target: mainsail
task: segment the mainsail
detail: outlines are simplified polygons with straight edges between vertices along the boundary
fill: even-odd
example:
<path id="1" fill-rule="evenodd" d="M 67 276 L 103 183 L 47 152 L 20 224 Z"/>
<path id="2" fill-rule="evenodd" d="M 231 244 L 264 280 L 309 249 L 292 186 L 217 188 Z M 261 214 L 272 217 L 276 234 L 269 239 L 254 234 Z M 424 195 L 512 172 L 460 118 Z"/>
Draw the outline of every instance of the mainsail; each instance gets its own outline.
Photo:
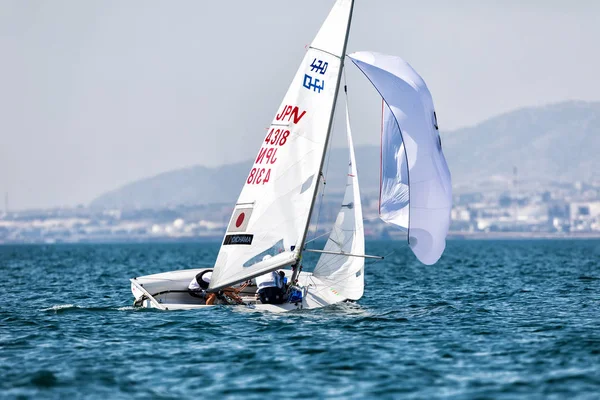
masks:
<path id="1" fill-rule="evenodd" d="M 313 274 L 328 288 L 335 291 L 344 299 L 357 300 L 362 297 L 364 290 L 364 257 L 348 256 L 343 254 L 363 255 L 365 248 L 362 209 L 353 142 L 351 132 L 348 109 L 346 105 L 347 136 L 349 151 L 349 165 L 347 181 L 343 202 L 332 231 L 324 248 L 328 252 L 321 255 Z"/>
<path id="2" fill-rule="evenodd" d="M 381 187 L 380 204 L 380 217 L 386 222 L 397 225 L 407 230 L 409 245 L 419 260 L 425 264 L 435 264 L 445 249 L 445 240 L 449 227 L 452 202 L 451 176 L 443 154 L 432 97 L 424 81 L 408 63 L 397 57 L 368 52 L 358 52 L 348 56 L 369 79 L 384 99 L 384 122 L 382 132 Z"/>
<path id="3" fill-rule="evenodd" d="M 334 109 L 338 91 L 353 7 L 353 0 L 338 0 L 308 50 L 268 131 L 236 204 L 217 258 L 209 290 L 214 291 L 296 262 L 303 247 L 317 189 L 325 151 L 329 138 Z"/>

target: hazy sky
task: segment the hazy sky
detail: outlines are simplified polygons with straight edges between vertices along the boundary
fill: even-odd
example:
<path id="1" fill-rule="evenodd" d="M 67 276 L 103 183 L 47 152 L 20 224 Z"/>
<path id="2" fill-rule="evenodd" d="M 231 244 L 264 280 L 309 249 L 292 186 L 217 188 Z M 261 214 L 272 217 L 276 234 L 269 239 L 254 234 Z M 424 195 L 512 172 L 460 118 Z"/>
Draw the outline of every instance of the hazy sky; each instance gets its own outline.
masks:
<path id="1" fill-rule="evenodd" d="M 211 166 L 254 158 L 265 132 L 309 44 L 335 1 L 331 0 L 133 1 L 57 1 L 0 0 L 0 193 L 9 192 L 11 209 L 85 204 L 103 192 L 132 181 L 172 169 L 199 164 Z M 600 100 L 600 22 L 600 1 L 487 0 L 357 0 L 348 51 L 372 50 L 401 56 L 420 72 L 431 89 L 442 130 L 446 132 L 515 108 L 573 99 Z M 349 66 L 348 79 L 356 145 L 377 143 L 380 104 L 376 94 L 354 66 Z"/>

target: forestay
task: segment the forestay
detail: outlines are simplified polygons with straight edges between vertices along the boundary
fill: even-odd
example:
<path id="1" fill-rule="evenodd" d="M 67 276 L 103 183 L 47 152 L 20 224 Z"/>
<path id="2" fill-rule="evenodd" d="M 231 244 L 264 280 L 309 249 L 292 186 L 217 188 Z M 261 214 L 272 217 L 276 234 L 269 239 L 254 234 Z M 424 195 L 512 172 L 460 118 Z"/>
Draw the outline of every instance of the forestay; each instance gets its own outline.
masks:
<path id="1" fill-rule="evenodd" d="M 349 149 L 349 164 L 347 184 L 342 205 L 331 233 L 324 248 L 327 252 L 363 255 L 365 248 L 362 209 L 355 157 L 348 110 L 346 105 L 347 138 Z M 339 294 L 341 299 L 359 300 L 362 296 L 364 289 L 364 257 L 351 257 L 340 254 L 330 254 L 324 253 L 320 257 L 313 274 L 321 280 L 329 290 L 333 290 Z"/>
<path id="2" fill-rule="evenodd" d="M 341 74 L 342 65 L 353 6 L 353 0 L 338 0 L 307 52 L 271 124 L 236 204 L 217 258 L 209 290 L 214 291 L 272 270 L 295 263 L 303 245 L 311 211 L 314 201 L 325 149 L 328 141 L 331 122 Z M 265 259 L 266 254 L 274 257 Z"/>
<path id="3" fill-rule="evenodd" d="M 440 258 L 445 248 L 445 240 L 449 227 L 452 202 L 451 177 L 442 149 L 432 97 L 424 81 L 408 63 L 397 57 L 368 52 L 358 52 L 349 56 L 368 78 L 383 97 L 384 103 L 384 121 L 382 133 L 380 216 L 384 221 L 405 228 L 408 232 L 409 245 L 419 260 L 426 264 L 433 264 Z"/>

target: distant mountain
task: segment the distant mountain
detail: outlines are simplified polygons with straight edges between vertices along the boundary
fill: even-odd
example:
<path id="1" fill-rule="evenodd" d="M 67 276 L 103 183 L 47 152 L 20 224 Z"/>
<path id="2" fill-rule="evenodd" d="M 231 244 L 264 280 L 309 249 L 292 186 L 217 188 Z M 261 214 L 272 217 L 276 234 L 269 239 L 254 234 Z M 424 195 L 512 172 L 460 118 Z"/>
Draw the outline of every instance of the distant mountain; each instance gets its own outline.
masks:
<path id="1" fill-rule="evenodd" d="M 89 205 L 93 208 L 162 208 L 166 206 L 219 203 L 226 203 L 233 204 L 237 199 L 253 163 L 253 159 L 244 162 L 213 168 L 198 166 L 175 170 L 137 181 L 101 195 Z M 370 146 L 356 148 L 356 155 L 363 192 L 378 190 L 379 180 L 379 148 Z M 348 164 L 348 149 L 332 149 L 330 159 L 326 159 L 325 167 L 327 179 L 327 191 L 334 193 L 344 191 Z"/>
<path id="2" fill-rule="evenodd" d="M 198 166 L 166 172 L 156 176 L 133 182 L 115 190 L 106 193 L 93 200 L 90 206 L 94 208 L 162 208 L 166 206 L 231 202 L 239 193 L 243 178 L 248 172 L 248 162 L 244 162 L 213 168 Z"/>
<path id="3" fill-rule="evenodd" d="M 517 167 L 519 179 L 546 181 L 588 181 L 600 179 L 600 102 L 567 102 L 540 107 L 519 109 L 487 120 L 475 126 L 454 131 L 442 136 L 443 144 L 454 182 L 460 184 L 485 181 L 497 176 L 512 177 L 513 167 Z"/>
<path id="4" fill-rule="evenodd" d="M 547 181 L 583 181 L 600 180 L 600 102 L 567 102 L 547 106 L 521 109 L 492 118 L 474 126 L 442 134 L 443 147 L 451 171 L 454 184 L 473 186 L 498 178 L 505 179 L 512 177 L 514 166 L 518 169 L 519 179 Z M 165 206 L 188 204 L 235 203 L 253 161 L 249 161 L 213 168 L 198 166 L 173 171 L 137 181 L 102 195 L 90 203 L 93 208 L 160 208 Z M 358 169 L 362 192 L 378 191 L 380 150 L 378 146 L 364 146 L 356 148 Z M 348 155 L 346 149 L 332 149 L 330 161 L 325 164 L 328 169 L 327 190 L 331 193 L 341 192 L 344 187 Z"/>

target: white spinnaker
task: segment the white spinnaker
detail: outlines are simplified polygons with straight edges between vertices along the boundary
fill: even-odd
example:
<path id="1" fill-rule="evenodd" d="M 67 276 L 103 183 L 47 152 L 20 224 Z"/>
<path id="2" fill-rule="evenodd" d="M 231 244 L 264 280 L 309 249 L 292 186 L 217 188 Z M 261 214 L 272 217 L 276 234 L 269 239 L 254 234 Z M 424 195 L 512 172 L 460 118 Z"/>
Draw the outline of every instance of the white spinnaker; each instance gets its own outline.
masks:
<path id="1" fill-rule="evenodd" d="M 388 182 L 391 186 L 382 191 L 380 201 L 381 208 L 380 215 L 384 221 L 404 226 L 408 223 L 409 245 L 419 260 L 425 264 L 434 264 L 441 256 L 445 248 L 445 240 L 449 227 L 452 202 L 451 176 L 442 151 L 432 97 L 424 81 L 408 63 L 397 57 L 368 52 L 352 53 L 350 58 L 369 79 L 382 96 L 389 110 L 384 126 L 383 139 L 390 135 L 393 143 L 403 143 L 390 149 L 383 147 L 381 153 L 396 158 L 396 166 L 408 166 L 408 175 L 404 181 L 400 172 L 382 163 L 382 183 Z M 406 202 L 406 184 L 408 184 L 409 206 Z M 408 206 L 408 219 L 401 213 Z M 386 142 L 382 141 L 382 146 L 386 146 Z M 391 184 L 395 178 L 396 185 Z"/>
<path id="2" fill-rule="evenodd" d="M 271 125 L 237 202 L 215 264 L 210 286 L 213 291 L 293 263 L 298 259 L 303 245 L 313 204 L 328 138 L 338 90 L 354 0 L 338 0 L 307 52 Z M 266 254 L 274 256 L 262 261 Z"/>
<path id="3" fill-rule="evenodd" d="M 365 247 L 362 209 L 354 149 L 351 131 L 348 109 L 346 104 L 347 137 L 349 150 L 349 165 L 346 189 L 341 208 L 324 249 L 325 251 L 337 253 L 341 252 L 358 255 L 364 255 Z M 362 296 L 364 291 L 364 258 L 341 255 L 323 253 L 320 257 L 312 275 L 318 278 L 324 283 L 325 287 L 335 291 L 340 295 L 339 299 L 359 300 Z"/>

